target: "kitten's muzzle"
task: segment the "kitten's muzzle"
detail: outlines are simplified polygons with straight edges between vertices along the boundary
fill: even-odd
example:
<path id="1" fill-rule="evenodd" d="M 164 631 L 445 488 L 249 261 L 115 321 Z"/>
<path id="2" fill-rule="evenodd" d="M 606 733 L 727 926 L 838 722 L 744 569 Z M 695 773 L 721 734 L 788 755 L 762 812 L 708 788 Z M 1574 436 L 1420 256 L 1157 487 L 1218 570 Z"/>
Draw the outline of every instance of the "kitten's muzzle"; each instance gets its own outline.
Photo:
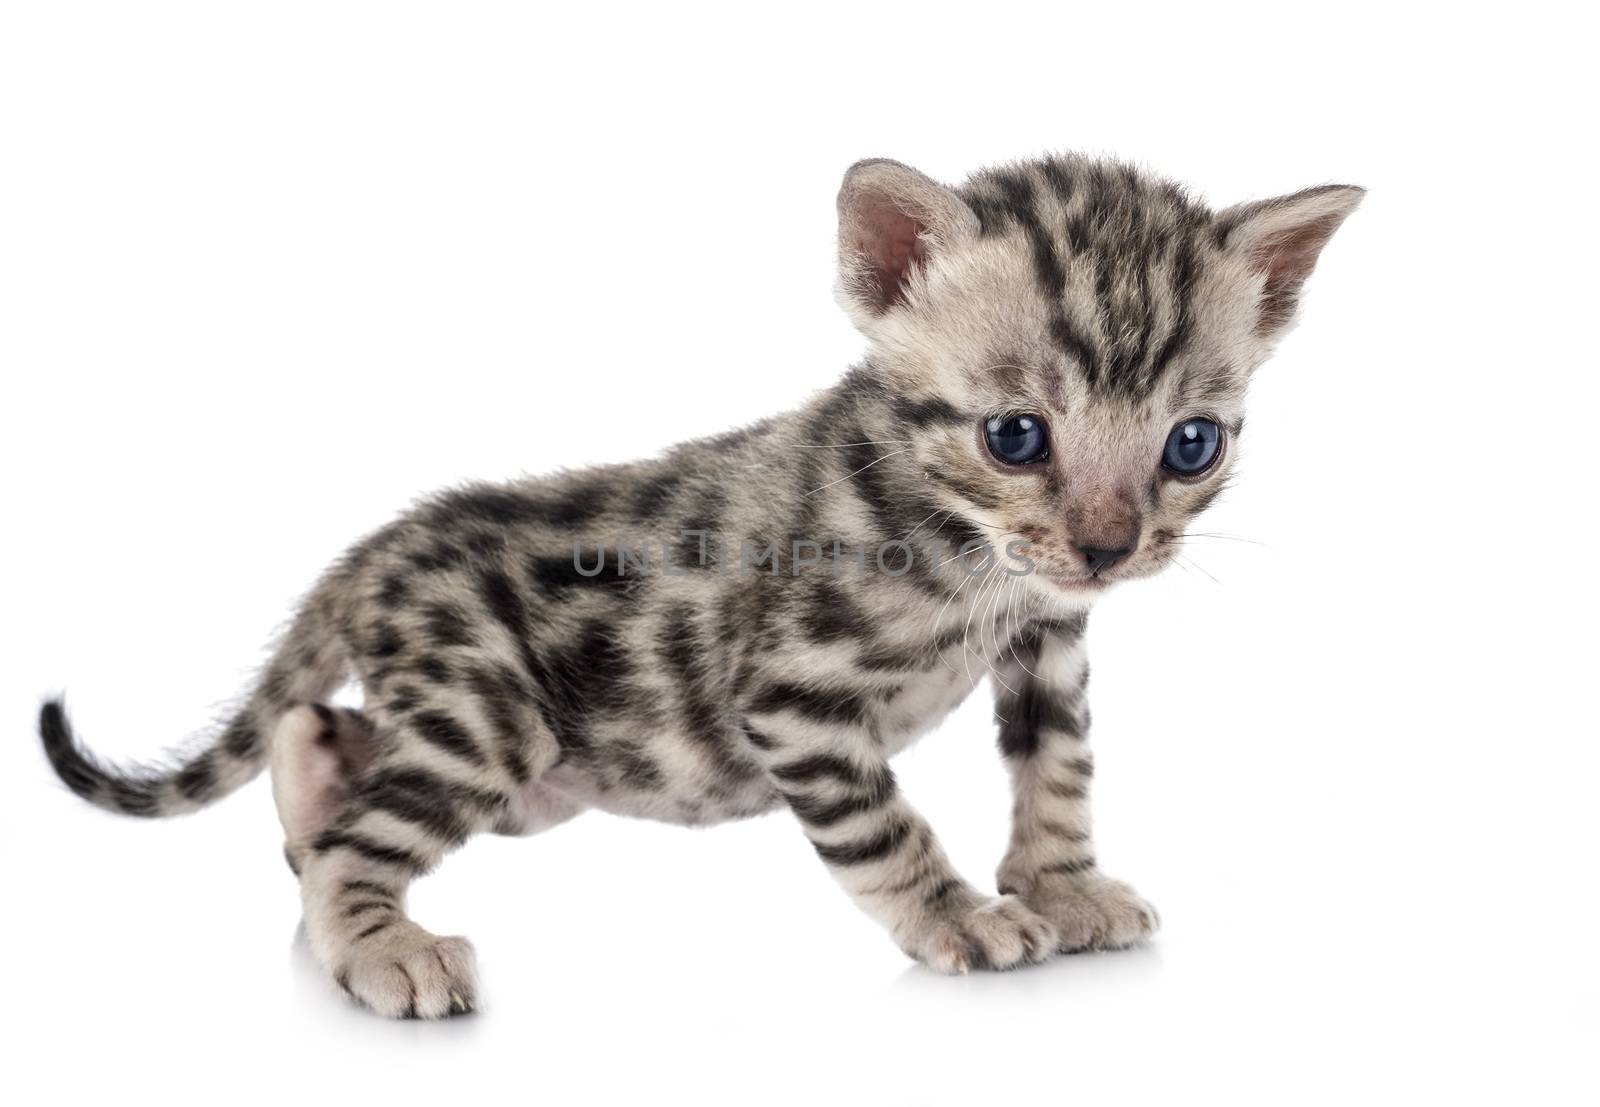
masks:
<path id="1" fill-rule="evenodd" d="M 1107 484 L 1096 484 L 1074 492 L 1066 507 L 1065 521 L 1071 547 L 1083 558 L 1083 563 L 1090 577 L 1097 577 L 1132 555 L 1140 544 L 1142 521 L 1131 493 Z"/>

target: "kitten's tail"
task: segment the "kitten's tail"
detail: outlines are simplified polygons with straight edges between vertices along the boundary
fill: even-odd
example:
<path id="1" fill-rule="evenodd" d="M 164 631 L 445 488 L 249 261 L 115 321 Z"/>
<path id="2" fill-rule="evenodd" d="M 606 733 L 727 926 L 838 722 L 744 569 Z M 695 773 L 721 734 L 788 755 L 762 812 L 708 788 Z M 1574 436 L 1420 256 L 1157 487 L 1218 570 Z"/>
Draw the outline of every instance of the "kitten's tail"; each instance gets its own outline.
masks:
<path id="1" fill-rule="evenodd" d="M 48 700 L 42 705 L 38 722 L 44 750 L 56 774 L 69 789 L 95 805 L 118 813 L 144 817 L 160 817 L 190 813 L 221 799 L 255 778 L 268 765 L 270 737 L 279 718 L 298 702 L 320 702 L 344 680 L 347 663 L 331 618 L 332 588 L 327 584 L 313 593 L 245 703 L 202 749 L 180 757 L 169 767 L 120 767 L 106 764 L 78 742 L 59 696 Z"/>

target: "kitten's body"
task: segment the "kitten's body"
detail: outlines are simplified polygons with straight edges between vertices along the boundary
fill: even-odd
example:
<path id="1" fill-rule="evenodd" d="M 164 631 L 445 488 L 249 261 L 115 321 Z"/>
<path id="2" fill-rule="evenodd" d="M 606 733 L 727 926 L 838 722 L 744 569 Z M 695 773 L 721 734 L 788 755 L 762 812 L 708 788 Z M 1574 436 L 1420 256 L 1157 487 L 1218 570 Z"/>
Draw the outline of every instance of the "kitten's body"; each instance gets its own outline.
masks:
<path id="1" fill-rule="evenodd" d="M 1182 480 L 1157 464 L 1173 420 L 1201 417 L 1237 435 L 1245 382 L 1286 322 L 1318 249 L 1359 197 L 1356 189 L 1319 190 L 1214 216 L 1170 186 L 1116 165 L 1058 158 L 980 175 L 958 194 L 894 163 L 865 162 L 851 170 L 841 195 L 842 296 L 873 344 L 868 362 L 803 410 L 645 462 L 442 494 L 359 544 L 319 583 L 246 706 L 212 747 L 172 773 L 135 777 L 106 770 L 76 747 L 58 704 L 46 705 L 41 728 L 54 765 L 73 790 L 118 811 L 154 816 L 197 808 L 249 780 L 269 759 L 314 950 L 347 989 L 382 1013 L 438 1015 L 473 1003 L 471 947 L 423 931 L 402 912 L 404 886 L 476 831 L 535 832 L 590 808 L 698 826 L 788 806 L 840 882 L 913 955 L 945 971 L 1012 965 L 1070 948 L 1126 945 L 1153 930 L 1156 916 L 1130 889 L 1097 873 L 1089 834 L 1083 612 L 1107 582 L 1154 572 L 1175 554 L 1184 523 L 1217 493 L 1229 458 Z M 930 829 L 897 791 L 887 760 L 959 705 L 986 676 L 994 682 L 1001 743 L 1016 788 L 1015 823 L 996 898 L 977 892 L 952 871 Z M 985 450 L 986 426 L 1022 411 L 1053 427 L 1047 456 L 1013 467 Z M 364 716 L 319 706 L 353 674 L 365 690 Z"/>

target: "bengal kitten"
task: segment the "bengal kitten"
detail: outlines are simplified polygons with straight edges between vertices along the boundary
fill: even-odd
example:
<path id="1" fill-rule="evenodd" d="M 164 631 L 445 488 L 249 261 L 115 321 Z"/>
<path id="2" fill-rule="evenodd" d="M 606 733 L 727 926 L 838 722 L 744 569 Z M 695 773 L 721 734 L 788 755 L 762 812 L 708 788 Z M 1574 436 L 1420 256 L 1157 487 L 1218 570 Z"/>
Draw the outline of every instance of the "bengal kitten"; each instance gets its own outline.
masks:
<path id="1" fill-rule="evenodd" d="M 1009 968 L 1063 951 L 1128 946 L 1156 930 L 1157 913 L 1129 887 L 1098 871 L 1090 832 L 1084 615 L 1112 584 L 1159 571 L 1177 556 L 1185 528 L 1227 481 L 1248 380 L 1289 325 L 1317 256 L 1363 190 L 1331 185 L 1213 213 L 1176 186 L 1123 164 L 1063 156 L 983 171 L 953 189 L 893 160 L 865 160 L 848 169 L 839 196 L 839 298 L 869 343 L 864 362 L 802 409 L 644 461 L 440 493 L 352 547 L 315 586 L 249 699 L 209 747 L 164 772 L 108 768 L 77 744 L 59 700 L 44 704 L 39 729 L 55 772 L 79 796 L 126 815 L 163 816 L 193 811 L 235 790 L 270 764 L 291 867 L 300 875 L 309 945 L 344 990 L 382 1015 L 433 1017 L 474 1008 L 477 989 L 471 944 L 425 931 L 404 912 L 406 886 L 479 831 L 531 835 L 591 808 L 697 826 L 787 807 L 839 883 L 911 956 L 942 972 Z M 889 761 L 989 677 L 1001 748 L 1014 788 L 1013 830 L 992 896 L 953 870 L 932 829 L 900 793 Z M 353 674 L 366 695 L 362 714 L 325 705 Z"/>

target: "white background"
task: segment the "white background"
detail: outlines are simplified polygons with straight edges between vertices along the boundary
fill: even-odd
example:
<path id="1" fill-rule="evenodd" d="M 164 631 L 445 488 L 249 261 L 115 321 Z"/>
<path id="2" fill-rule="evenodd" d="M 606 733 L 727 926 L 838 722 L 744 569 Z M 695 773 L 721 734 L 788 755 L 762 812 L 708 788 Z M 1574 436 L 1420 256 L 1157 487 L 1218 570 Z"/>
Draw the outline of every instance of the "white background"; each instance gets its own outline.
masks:
<path id="1" fill-rule="evenodd" d="M 1114 17 L 1070 4 L 683 10 L 464 4 L 81 4 L 52 0 L 0 8 L 0 368 L 5 530 L 3 588 L 3 1071 L 9 1092 L 137 1102 L 473 1102 L 1075 1102 L 1595 1102 L 1599 1006 L 1593 552 L 1596 388 L 1591 41 L 1544 4 L 1481 17 L 1472 7 L 1144 5 Z M 1257 382 L 1237 486 L 1201 528 L 1247 537 L 1192 546 L 1193 569 L 1110 596 L 1091 622 L 1101 860 L 1160 906 L 1166 927 L 1151 947 L 1001 975 L 944 980 L 913 966 L 840 894 L 785 816 L 699 832 L 591 816 L 530 841 L 479 839 L 414 892 L 421 922 L 477 940 L 487 983 L 483 1013 L 437 1025 L 386 1023 L 352 1008 L 309 964 L 265 782 L 200 816 L 154 825 L 90 811 L 52 780 L 31 731 L 40 694 L 65 687 L 86 740 L 114 757 L 151 757 L 202 726 L 242 685 L 295 598 L 342 547 L 423 492 L 454 481 L 636 456 L 787 407 L 834 380 L 862 348 L 831 300 L 834 188 L 853 159 L 890 155 L 944 178 L 1053 147 L 1117 153 L 1183 179 L 1218 206 L 1336 180 L 1371 189 L 1312 279 L 1305 320 Z M 1007 799 L 985 703 L 976 701 L 902 759 L 902 777 L 968 875 L 987 884 L 1005 842 Z"/>

